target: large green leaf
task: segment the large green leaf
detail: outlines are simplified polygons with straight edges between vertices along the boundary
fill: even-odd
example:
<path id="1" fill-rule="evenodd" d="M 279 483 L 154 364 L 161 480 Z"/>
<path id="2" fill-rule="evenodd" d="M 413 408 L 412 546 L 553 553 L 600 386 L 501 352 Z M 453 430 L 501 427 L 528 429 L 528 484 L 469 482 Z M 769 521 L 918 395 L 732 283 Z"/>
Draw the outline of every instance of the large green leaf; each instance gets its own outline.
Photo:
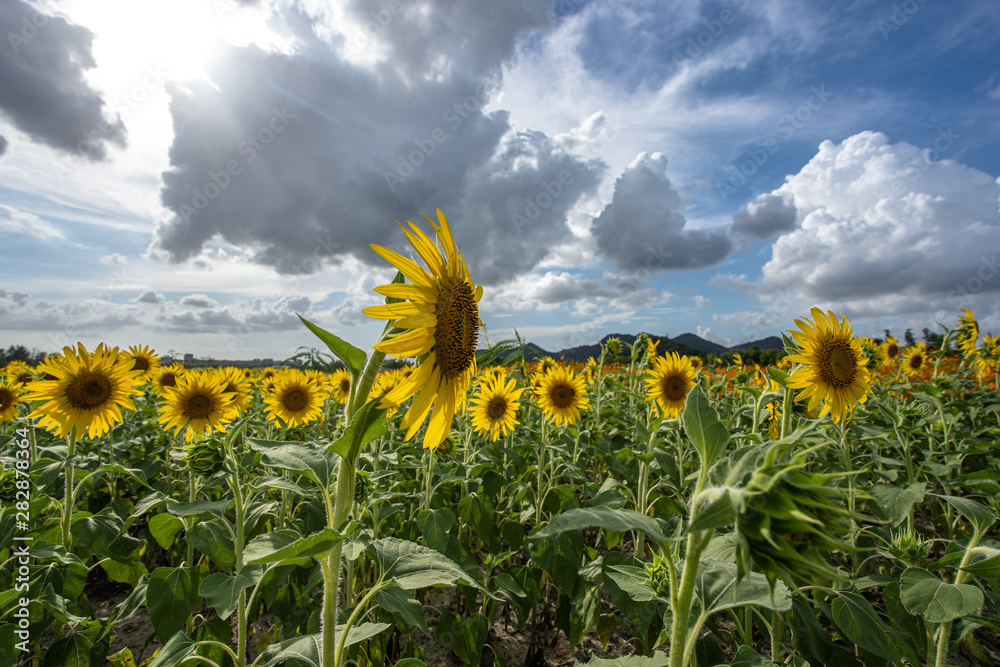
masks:
<path id="1" fill-rule="evenodd" d="M 455 515 L 450 509 L 443 508 L 439 509 L 424 509 L 417 513 L 416 522 L 427 546 L 442 553 L 446 551 L 449 541 L 448 533 L 455 523 Z"/>
<path id="2" fill-rule="evenodd" d="M 369 550 L 378 562 L 381 576 L 387 580 L 395 581 L 399 587 L 410 590 L 439 585 L 454 585 L 460 581 L 467 583 L 478 588 L 490 597 L 494 597 L 457 564 L 440 553 L 415 543 L 394 538 L 384 538 L 372 542 Z"/>
<path id="3" fill-rule="evenodd" d="M 314 667 L 319 667 L 321 651 L 321 634 L 301 635 L 268 647 L 263 655 L 264 667 L 281 667 L 287 660 L 300 660 Z M 345 641 L 345 646 L 349 646 L 371 638 L 391 627 L 389 623 L 364 623 L 352 627 Z M 336 630 L 338 641 L 343 630 L 344 625 L 338 625 Z"/>
<path id="4" fill-rule="evenodd" d="M 602 579 L 610 597 L 622 615 L 644 636 L 657 612 L 658 604 L 655 600 L 655 594 L 652 589 L 644 584 L 646 576 L 643 562 L 633 554 L 623 554 L 614 551 L 606 553 L 602 561 Z M 623 566 L 630 569 L 616 571 L 612 569 Z M 618 577 L 623 577 L 624 587 L 619 584 Z"/>
<path id="5" fill-rule="evenodd" d="M 302 473 L 322 488 L 328 488 L 332 482 L 338 460 L 336 456 L 317 443 L 273 441 L 251 438 L 249 440 L 251 448 L 261 453 L 264 464 L 273 467 Z"/>
<path id="6" fill-rule="evenodd" d="M 957 585 L 947 584 L 928 571 L 922 568 L 910 567 L 903 572 L 900 579 L 900 599 L 907 612 L 921 616 L 931 623 L 943 623 L 962 616 L 978 613 L 984 604 L 984 593 L 976 586 L 964 584 Z"/>
<path id="7" fill-rule="evenodd" d="M 354 378 L 359 377 L 366 359 L 365 352 L 322 328 L 299 316 L 300 319 L 312 333 L 318 337 L 347 367 Z"/>
<path id="8" fill-rule="evenodd" d="M 869 602 L 858 593 L 847 591 L 837 591 L 837 598 L 833 600 L 830 607 L 833 615 L 833 620 L 845 637 L 861 648 L 886 660 L 892 660 L 890 642 L 886 628 Z"/>
<path id="9" fill-rule="evenodd" d="M 963 569 L 977 576 L 985 578 L 1000 579 L 1000 552 L 993 551 L 995 554 L 969 564 Z"/>
<path id="10" fill-rule="evenodd" d="M 126 599 L 115 607 L 112 612 L 105 630 L 105 634 L 110 633 L 116 624 L 129 618 L 145 603 L 146 591 L 148 584 L 148 576 L 143 575 L 138 582 L 134 589 Z"/>
<path id="11" fill-rule="evenodd" d="M 225 499 L 214 501 L 205 501 L 179 502 L 167 499 L 166 504 L 166 508 L 169 513 L 179 517 L 198 516 L 205 516 L 209 515 L 224 519 L 229 505 L 234 502 L 230 499 Z"/>
<path id="12" fill-rule="evenodd" d="M 332 444 L 328 448 L 331 452 L 335 452 L 349 461 L 355 461 L 361 450 L 365 445 L 388 432 L 388 425 L 385 413 L 386 411 L 377 407 L 382 398 L 374 398 L 355 412 L 349 424 L 342 435 Z"/>
<path id="13" fill-rule="evenodd" d="M 71 533 L 77 542 L 84 545 L 94 553 L 119 560 L 127 560 L 129 556 L 141 546 L 142 542 L 126 533 L 124 522 L 115 514 L 106 509 L 99 514 L 88 516 L 83 516 L 73 521 L 71 528 Z"/>
<path id="14" fill-rule="evenodd" d="M 906 519 L 912 506 L 923 501 L 926 488 L 926 483 L 921 482 L 908 485 L 905 489 L 886 484 L 875 484 L 870 491 L 873 498 L 872 506 L 876 513 L 889 520 L 893 526 L 897 526 Z"/>
<path id="15" fill-rule="evenodd" d="M 460 500 L 458 504 L 459 514 L 463 520 L 484 543 L 490 544 L 495 527 L 496 511 L 492 502 L 486 497 L 475 494 L 470 494 Z"/>
<path id="16" fill-rule="evenodd" d="M 826 665 L 834 649 L 834 645 L 829 633 L 817 619 L 812 606 L 801 596 L 792 599 L 793 609 L 790 626 L 792 630 L 792 642 L 795 649 L 813 665 Z"/>
<path id="17" fill-rule="evenodd" d="M 961 513 L 963 517 L 973 524 L 974 529 L 978 535 L 982 536 L 985 532 L 996 520 L 995 514 L 986 506 L 976 501 L 967 498 L 945 495 L 934 494 L 943 499 Z"/>
<path id="18" fill-rule="evenodd" d="M 93 647 L 92 641 L 80 633 L 76 632 L 52 644 L 45 653 L 45 659 L 41 667 L 91 667 L 91 651 Z"/>
<path id="19" fill-rule="evenodd" d="M 162 513 L 154 516 L 149 520 L 148 526 L 152 535 L 161 548 L 169 550 L 173 544 L 176 534 L 185 527 L 182 520 L 171 514 L 167 513 Z"/>
<path id="20" fill-rule="evenodd" d="M 327 528 L 306 537 L 301 536 L 297 531 L 286 529 L 260 535 L 247 544 L 244 550 L 244 563 L 272 563 L 292 559 L 311 557 L 318 558 L 329 551 L 339 542 L 343 540 L 343 536 L 335 530 Z"/>
<path id="21" fill-rule="evenodd" d="M 631 656 L 611 658 L 606 658 L 594 657 L 588 662 L 583 664 L 584 667 L 666 667 L 669 663 L 669 656 L 661 652 L 657 651 L 650 657 L 640 656 Z"/>
<path id="22" fill-rule="evenodd" d="M 175 667 L 183 662 L 184 659 L 196 652 L 197 648 L 195 644 L 195 640 L 182 633 L 177 633 L 170 638 L 159 650 L 149 667 Z"/>
<path id="23" fill-rule="evenodd" d="M 706 468 L 711 467 L 730 442 L 731 437 L 717 411 L 711 404 L 710 400 L 700 385 L 696 384 L 688 394 L 682 416 L 682 422 L 687 436 L 695 445 L 701 456 L 702 465 Z"/>
<path id="24" fill-rule="evenodd" d="M 426 619 L 423 607 L 407 590 L 394 586 L 379 590 L 375 595 L 374 599 L 377 604 L 388 612 L 398 614 L 407 624 L 421 629 L 427 636 L 431 635 Z"/>
<path id="25" fill-rule="evenodd" d="M 198 592 L 205 597 L 208 605 L 216 609 L 219 617 L 227 620 L 237 606 L 241 592 L 245 589 L 254 586 L 262 579 L 264 572 L 263 566 L 256 564 L 244 566 L 237 575 L 219 573 L 211 574 L 202 581 Z"/>
<path id="26" fill-rule="evenodd" d="M 456 656 L 463 662 L 470 665 L 479 665 L 481 652 L 488 637 L 489 627 L 489 620 L 483 615 L 476 613 L 464 619 L 455 612 L 443 611 L 435 630 L 435 637 L 439 644 L 452 649 Z"/>
<path id="27" fill-rule="evenodd" d="M 158 567 L 150 574 L 146 592 L 146 601 L 151 621 L 161 642 L 164 643 L 183 628 L 192 611 L 198 606 L 202 598 L 198 591 L 202 580 L 208 573 L 207 565 L 198 567 L 176 568 Z"/>
<path id="28" fill-rule="evenodd" d="M 705 490 L 709 492 L 715 491 L 717 495 L 709 496 L 709 500 L 702 502 L 697 509 L 690 524 L 686 527 L 685 532 L 689 533 L 726 527 L 734 523 L 737 517 L 737 508 L 733 501 L 732 494 L 728 488 L 720 491 L 714 488 Z"/>
<path id="29" fill-rule="evenodd" d="M 232 535 L 224 522 L 228 520 L 213 517 L 208 520 L 199 522 L 187 530 L 184 537 L 188 542 L 217 565 L 229 571 L 235 563 L 236 559 Z"/>
<path id="30" fill-rule="evenodd" d="M 701 601 L 704 609 L 711 613 L 743 606 L 753 605 L 781 612 L 792 609 L 791 593 L 784 583 L 776 580 L 773 589 L 764 574 L 750 572 L 738 581 L 738 568 L 736 564 L 716 560 L 702 559 L 699 564 L 695 587 L 696 593 Z"/>
<path id="31" fill-rule="evenodd" d="M 634 602 L 642 603 L 655 601 L 661 599 L 656 592 L 647 582 L 648 576 L 644 568 L 640 566 L 622 564 L 607 567 L 604 571 L 604 575 L 609 579 Z"/>
<path id="32" fill-rule="evenodd" d="M 631 510 L 615 509 L 608 507 L 591 507 L 587 508 L 576 508 L 555 516 L 548 524 L 530 536 L 533 540 L 551 537 L 564 532 L 575 532 L 595 527 L 618 532 L 637 530 L 643 531 L 648 539 L 658 543 L 680 541 L 680 537 L 674 535 L 665 522 Z"/>

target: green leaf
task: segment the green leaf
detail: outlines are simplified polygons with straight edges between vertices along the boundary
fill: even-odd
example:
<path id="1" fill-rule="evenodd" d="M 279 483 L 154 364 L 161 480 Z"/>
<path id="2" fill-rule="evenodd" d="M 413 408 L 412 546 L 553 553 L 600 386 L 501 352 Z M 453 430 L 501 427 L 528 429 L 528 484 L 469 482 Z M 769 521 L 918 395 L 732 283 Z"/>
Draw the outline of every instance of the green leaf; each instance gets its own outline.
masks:
<path id="1" fill-rule="evenodd" d="M 43 667 L 91 667 L 91 651 L 94 645 L 90 640 L 80 633 L 72 633 L 67 637 L 52 644 L 45 653 Z"/>
<path id="2" fill-rule="evenodd" d="M 150 532 L 158 544 L 165 550 L 169 550 L 174 543 L 174 539 L 177 533 L 184 528 L 184 523 L 180 519 L 173 515 L 168 513 L 162 513 L 154 516 L 150 519 L 148 524 Z"/>
<path id="3" fill-rule="evenodd" d="M 493 504 L 489 499 L 479 495 L 473 494 L 461 499 L 458 504 L 459 514 L 465 523 L 470 526 L 475 533 L 484 543 L 489 544 L 493 535 L 496 510 Z"/>
<path id="4" fill-rule="evenodd" d="M 751 648 L 744 645 L 738 649 L 733 659 L 729 664 L 730 667 L 779 667 L 778 663 L 768 660 L 757 653 Z"/>
<path id="5" fill-rule="evenodd" d="M 633 656 L 610 658 L 593 657 L 589 662 L 583 664 L 584 667 L 666 667 L 669 663 L 669 656 L 656 650 L 651 657 L 639 656 Z"/>
<path id="6" fill-rule="evenodd" d="M 266 649 L 263 655 L 264 667 L 279 667 L 291 660 L 300 660 L 313 667 L 318 667 L 320 663 L 321 648 L 321 634 L 300 635 L 279 643 L 273 644 Z"/>
<path id="7" fill-rule="evenodd" d="M 297 531 L 286 529 L 260 535 L 247 544 L 244 550 L 244 562 L 248 564 L 255 563 L 265 564 L 306 557 L 318 558 L 329 551 L 339 542 L 343 540 L 343 536 L 333 529 L 327 528 L 303 538 Z"/>
<path id="8" fill-rule="evenodd" d="M 161 642 L 165 643 L 183 628 L 189 616 L 201 601 L 201 596 L 198 592 L 201 580 L 207 575 L 208 569 L 205 565 L 200 567 L 176 568 L 158 567 L 150 574 L 146 592 L 146 601 L 151 621 Z"/>
<path id="9" fill-rule="evenodd" d="M 137 468 L 127 468 L 118 464 L 105 464 L 98 469 L 95 473 L 108 472 L 112 472 L 122 474 L 135 480 L 148 489 L 153 490 L 147 480 L 145 472 Z"/>
<path id="10" fill-rule="evenodd" d="M 438 552 L 415 543 L 394 538 L 385 538 L 373 541 L 369 550 L 378 562 L 381 575 L 384 579 L 393 581 L 402 588 L 410 590 L 440 585 L 454 585 L 461 581 L 476 587 L 490 597 L 496 598 L 477 582 L 458 565 Z"/>
<path id="11" fill-rule="evenodd" d="M 224 519 L 229 505 L 234 501 L 225 499 L 214 501 L 208 501 L 178 502 L 168 499 L 166 503 L 166 508 L 169 513 L 179 517 L 198 516 L 202 516 L 209 515 Z"/>
<path id="12" fill-rule="evenodd" d="M 792 630 L 792 640 L 794 648 L 814 665 L 827 665 L 834 648 L 833 642 L 828 631 L 822 626 L 808 602 L 800 596 L 792 599 L 792 614 L 790 626 Z"/>
<path id="13" fill-rule="evenodd" d="M 546 526 L 529 536 L 533 540 L 551 537 L 568 531 L 580 531 L 594 527 L 598 527 L 617 532 L 625 532 L 631 530 L 642 530 L 650 541 L 659 543 L 680 541 L 680 537 L 673 536 L 673 531 L 668 532 L 668 525 L 661 520 L 630 510 L 614 509 L 607 507 L 592 507 L 590 508 L 576 508 L 555 516 Z"/>
<path id="14" fill-rule="evenodd" d="M 978 535 L 983 536 L 985 532 L 996 520 L 995 514 L 986 506 L 976 501 L 960 497 L 936 494 L 930 495 L 936 495 L 946 501 L 962 514 L 969 522 L 973 524 L 974 529 Z"/>
<path id="15" fill-rule="evenodd" d="M 604 571 L 604 575 L 616 584 L 619 589 L 627 595 L 632 601 L 640 603 L 655 601 L 660 599 L 655 590 L 646 583 L 648 578 L 647 574 L 644 568 L 640 566 L 623 564 L 608 567 Z"/>
<path id="16" fill-rule="evenodd" d="M 908 517 L 911 507 L 915 504 L 923 501 L 926 488 L 926 484 L 922 482 L 912 484 L 904 489 L 886 484 L 877 484 L 872 487 L 870 492 L 873 497 L 872 508 L 876 513 L 890 521 L 893 526 L 897 526 Z"/>
<path id="17" fill-rule="evenodd" d="M 632 554 L 622 554 L 618 552 L 607 552 L 602 561 L 602 579 L 612 601 L 620 612 L 638 631 L 640 636 L 644 636 L 657 612 L 658 604 L 655 600 L 655 594 L 652 589 L 644 584 L 646 576 L 643 562 Z M 613 569 L 623 566 L 628 569 L 617 571 Z M 623 577 L 624 588 L 620 583 L 618 577 Z"/>
<path id="18" fill-rule="evenodd" d="M 241 592 L 245 589 L 256 585 L 262 578 L 264 573 L 263 566 L 255 564 L 244 566 L 236 576 L 220 573 L 211 574 L 203 580 L 199 588 L 199 593 L 205 597 L 208 605 L 216 609 L 219 617 L 227 620 L 237 606 Z"/>
<path id="19" fill-rule="evenodd" d="M 261 453 L 263 463 L 268 466 L 302 473 L 322 488 L 328 488 L 333 480 L 337 459 L 320 444 L 307 442 L 303 443 L 265 440 L 248 438 L 251 448 Z"/>
<path id="20" fill-rule="evenodd" d="M 382 398 L 375 398 L 356 411 L 341 437 L 328 447 L 331 452 L 335 452 L 349 461 L 355 461 L 361 450 L 365 445 L 388 432 L 388 425 L 384 410 L 377 407 Z"/>
<path id="21" fill-rule="evenodd" d="M 912 614 L 919 615 L 931 623 L 943 623 L 959 617 L 979 613 L 984 603 L 984 595 L 978 587 L 965 584 L 954 585 L 945 583 L 923 568 L 909 567 L 902 574 L 900 580 L 900 598 L 906 611 Z"/>
<path id="22" fill-rule="evenodd" d="M 587 634 L 596 630 L 600 613 L 602 587 L 598 585 L 586 585 L 582 582 L 573 593 L 570 606 L 569 623 L 570 631 L 567 636 L 570 646 L 577 646 Z"/>
<path id="23" fill-rule="evenodd" d="M 195 641 L 184 634 L 179 632 L 171 637 L 159 650 L 149 667 L 175 667 L 183 662 L 184 659 L 196 652 L 197 648 Z"/>
<path id="24" fill-rule="evenodd" d="M 699 567 L 696 579 L 696 592 L 703 605 L 710 613 L 750 605 L 754 605 L 781 612 L 792 609 L 791 593 L 784 583 L 776 580 L 773 590 L 765 575 L 754 572 L 747 573 L 742 579 L 738 581 L 738 565 L 722 561 L 702 559 L 699 563 Z"/>
<path id="25" fill-rule="evenodd" d="M 731 437 L 716 409 L 712 406 L 709 398 L 699 384 L 694 386 L 687 396 L 682 416 L 682 422 L 687 436 L 695 445 L 699 452 L 703 466 L 707 468 L 712 466 L 720 454 L 724 452 L 730 441 Z"/>
<path id="26" fill-rule="evenodd" d="M 407 624 L 419 628 L 429 637 L 431 633 L 427 623 L 423 607 L 407 590 L 397 587 L 390 587 L 378 591 L 374 597 L 376 604 L 391 613 L 398 614 Z"/>
<path id="27" fill-rule="evenodd" d="M 481 652 L 488 636 L 489 628 L 489 620 L 483 615 L 476 613 L 465 619 L 454 612 L 444 610 L 435 629 L 435 637 L 441 645 L 450 648 L 461 661 L 470 665 L 479 665 Z"/>
<path id="28" fill-rule="evenodd" d="M 105 634 L 109 634 L 116 624 L 129 618 L 145 603 L 146 591 L 148 584 L 148 576 L 143 575 L 140 579 L 135 587 L 128 597 L 114 608 L 110 616 L 105 630 Z"/>
<path id="29" fill-rule="evenodd" d="M 427 546 L 442 553 L 446 552 L 449 541 L 448 532 L 455 523 L 455 515 L 450 509 L 443 508 L 439 509 L 424 509 L 417 514 L 416 522 Z"/>
<path id="30" fill-rule="evenodd" d="M 300 316 L 300 319 L 312 333 L 318 337 L 347 367 L 355 379 L 359 376 L 366 360 L 366 353 L 333 334 L 328 332 Z"/>
<path id="31" fill-rule="evenodd" d="M 980 577 L 987 578 L 1000 579 L 1000 552 L 996 554 L 970 564 L 963 568 L 966 571 Z"/>
<path id="32" fill-rule="evenodd" d="M 701 503 L 694 514 L 692 522 L 686 527 L 685 532 L 689 533 L 725 527 L 734 523 L 737 517 L 737 509 L 734 503 L 729 489 L 725 489 L 706 503 Z M 708 489 L 705 491 L 713 491 L 718 489 Z"/>
<path id="33" fill-rule="evenodd" d="M 206 521 L 200 521 L 185 532 L 185 539 L 199 551 L 208 557 L 212 562 L 221 567 L 228 570 L 235 564 L 236 558 L 232 536 L 223 520 L 214 517 Z"/>
<path id="34" fill-rule="evenodd" d="M 837 591 L 838 597 L 832 601 L 831 608 L 834 622 L 847 639 L 861 648 L 886 660 L 892 660 L 892 655 L 889 638 L 885 626 L 869 602 L 858 593 L 846 591 Z"/>

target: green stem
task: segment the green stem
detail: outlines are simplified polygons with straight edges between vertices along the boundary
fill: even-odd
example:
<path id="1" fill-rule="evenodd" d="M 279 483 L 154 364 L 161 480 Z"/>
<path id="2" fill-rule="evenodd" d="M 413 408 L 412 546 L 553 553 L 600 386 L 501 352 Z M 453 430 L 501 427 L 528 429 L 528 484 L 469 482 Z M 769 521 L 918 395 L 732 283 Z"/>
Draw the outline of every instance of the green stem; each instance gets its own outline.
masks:
<path id="1" fill-rule="evenodd" d="M 537 475 L 536 502 L 536 516 L 535 527 L 540 526 L 542 521 L 542 499 L 544 498 L 543 479 L 544 462 L 546 442 L 546 421 L 544 415 L 542 416 L 540 442 L 538 448 L 536 469 Z"/>
<path id="2" fill-rule="evenodd" d="M 791 422 L 791 415 L 793 404 L 792 389 L 786 387 L 784 390 L 783 404 L 782 409 L 782 416 L 780 438 L 784 438 L 789 433 Z"/>
<path id="3" fill-rule="evenodd" d="M 234 544 L 235 559 L 234 572 L 238 575 L 243 567 L 243 555 L 245 536 L 244 530 L 245 514 L 246 509 L 239 474 L 239 462 L 234 452 L 232 445 L 228 443 L 227 447 L 229 460 L 233 467 L 229 482 L 234 494 L 236 515 L 235 522 L 236 534 Z M 237 607 L 238 612 L 237 627 L 237 667 L 243 667 L 246 663 L 246 626 L 247 622 L 246 613 L 246 591 L 241 591 Z"/>
<path id="4" fill-rule="evenodd" d="M 780 612 L 776 610 L 772 610 L 772 620 L 770 626 L 771 662 L 781 663 L 781 639 L 784 628 L 783 618 Z"/>
<path id="5" fill-rule="evenodd" d="M 341 664 L 345 643 L 350 631 L 358 617 L 365 607 L 377 593 L 392 584 L 383 582 L 370 589 L 354 609 L 344 626 L 339 640 L 337 646 L 334 659 L 336 664 Z"/>
<path id="6" fill-rule="evenodd" d="M 953 621 L 949 621 L 941 625 L 939 632 L 935 663 L 935 667 L 946 667 L 950 644 L 950 638 Z M 963 558 L 958 567 L 954 582 L 956 586 L 961 585 L 967 577 L 968 573 L 966 569 L 968 566 L 976 546 L 981 538 L 979 531 L 975 531 L 972 538 L 966 548 Z"/>
<path id="7" fill-rule="evenodd" d="M 673 610 L 670 646 L 670 660 L 669 667 L 687 667 L 686 659 L 690 657 L 687 652 L 687 644 L 689 632 L 689 618 L 694 596 L 694 591 L 701 554 L 708 544 L 714 531 L 707 530 L 689 534 L 686 545 L 682 574 L 676 597 L 676 604 Z M 702 464 L 692 499 L 697 499 L 704 487 L 707 479 L 707 466 Z M 690 521 L 694 521 L 698 509 L 693 500 Z"/>
<path id="8" fill-rule="evenodd" d="M 65 460 L 65 493 L 64 498 L 62 534 L 63 545 L 69 552 L 71 545 L 71 537 L 70 530 L 72 519 L 72 513 L 75 494 L 73 484 L 73 468 L 75 455 L 76 431 L 75 426 L 67 438 L 68 448 L 67 456 Z"/>

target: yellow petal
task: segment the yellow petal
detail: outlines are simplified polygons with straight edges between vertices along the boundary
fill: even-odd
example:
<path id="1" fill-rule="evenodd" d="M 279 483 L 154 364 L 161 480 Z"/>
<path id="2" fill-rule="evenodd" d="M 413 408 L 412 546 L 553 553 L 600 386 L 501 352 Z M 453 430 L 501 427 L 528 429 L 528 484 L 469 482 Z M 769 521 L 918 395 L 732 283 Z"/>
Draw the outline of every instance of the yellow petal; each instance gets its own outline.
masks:
<path id="1" fill-rule="evenodd" d="M 387 248 L 373 244 L 371 243 L 370 248 L 395 267 L 414 283 L 422 286 L 429 287 L 433 285 L 434 281 L 430 275 L 422 268 L 411 260 Z"/>

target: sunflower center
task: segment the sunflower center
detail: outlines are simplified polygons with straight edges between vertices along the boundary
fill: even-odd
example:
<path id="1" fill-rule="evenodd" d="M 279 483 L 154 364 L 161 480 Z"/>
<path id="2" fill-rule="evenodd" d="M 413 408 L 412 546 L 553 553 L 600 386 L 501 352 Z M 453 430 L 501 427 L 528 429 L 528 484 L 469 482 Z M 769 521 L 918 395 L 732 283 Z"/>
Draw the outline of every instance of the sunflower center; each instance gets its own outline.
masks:
<path id="1" fill-rule="evenodd" d="M 212 414 L 213 404 L 212 398 L 204 394 L 194 394 L 188 398 L 184 408 L 184 414 L 190 419 L 206 419 Z"/>
<path id="2" fill-rule="evenodd" d="M 229 382 L 224 389 L 224 393 L 235 393 L 239 391 L 239 390 L 235 383 Z"/>
<path id="3" fill-rule="evenodd" d="M 161 377 L 160 382 L 161 387 L 171 387 L 176 386 L 176 375 L 172 373 L 166 373 Z"/>
<path id="4" fill-rule="evenodd" d="M 0 388 L 0 413 L 4 412 L 13 405 L 15 397 L 12 391 L 6 388 Z"/>
<path id="5" fill-rule="evenodd" d="M 305 407 L 307 400 L 306 393 L 299 389 L 293 389 L 285 393 L 282 397 L 282 402 L 285 408 L 290 411 L 300 411 Z"/>
<path id="6" fill-rule="evenodd" d="M 350 390 L 350 379 L 345 379 L 340 382 L 340 391 L 345 394 L 348 394 Z"/>
<path id="7" fill-rule="evenodd" d="M 462 279 L 451 279 L 441 287 L 436 304 L 436 313 L 437 323 L 434 334 L 437 362 L 445 378 L 453 379 L 469 369 L 473 364 L 478 335 L 479 314 L 474 292 L 468 282 Z"/>
<path id="8" fill-rule="evenodd" d="M 896 344 L 890 344 L 886 350 L 886 354 L 889 359 L 893 359 L 898 356 L 899 352 L 899 346 Z"/>
<path id="9" fill-rule="evenodd" d="M 820 375 L 825 383 L 836 388 L 843 388 L 851 385 L 857 372 L 858 366 L 856 355 L 848 342 L 840 339 L 835 339 L 827 342 L 819 353 L 819 363 Z"/>
<path id="10" fill-rule="evenodd" d="M 661 379 L 661 391 L 664 398 L 670 401 L 682 401 L 686 398 L 688 387 L 686 379 L 678 374 L 670 374 Z"/>
<path id="11" fill-rule="evenodd" d="M 147 371 L 150 366 L 149 360 L 145 358 L 141 357 L 135 357 L 133 366 L 131 370 Z"/>
<path id="12" fill-rule="evenodd" d="M 29 383 L 32 379 L 32 376 L 26 372 L 22 372 L 17 376 L 16 380 L 18 383 L 25 384 Z"/>
<path id="13" fill-rule="evenodd" d="M 507 400 L 501 396 L 495 396 L 490 401 L 487 407 L 487 413 L 491 420 L 498 420 L 505 416 L 507 409 Z"/>
<path id="14" fill-rule="evenodd" d="M 112 391 L 112 384 L 106 376 L 97 372 L 91 371 L 83 374 L 74 379 L 67 388 L 66 396 L 71 406 L 78 409 L 92 409 L 102 405 L 110 398 Z"/>
<path id="15" fill-rule="evenodd" d="M 555 407 L 560 409 L 564 409 L 573 405 L 576 393 L 572 387 L 564 384 L 560 384 L 553 387 L 550 391 L 550 397 Z"/>
<path id="16" fill-rule="evenodd" d="M 909 362 L 909 367 L 912 369 L 920 369 L 923 363 L 923 358 L 922 354 L 916 353 L 910 357 Z"/>

